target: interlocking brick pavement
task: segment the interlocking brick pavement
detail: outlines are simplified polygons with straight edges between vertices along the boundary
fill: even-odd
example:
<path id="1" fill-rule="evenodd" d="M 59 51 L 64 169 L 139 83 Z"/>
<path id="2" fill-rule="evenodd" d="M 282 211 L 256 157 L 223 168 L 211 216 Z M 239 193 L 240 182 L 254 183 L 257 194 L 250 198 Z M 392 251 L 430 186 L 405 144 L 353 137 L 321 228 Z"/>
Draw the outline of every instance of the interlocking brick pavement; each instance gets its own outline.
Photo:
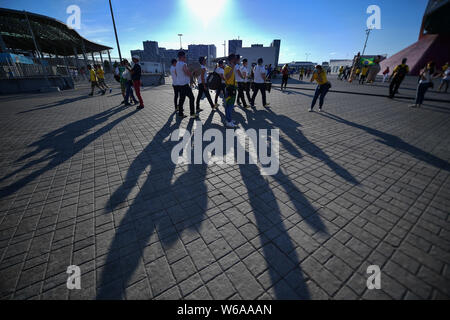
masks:
<path id="1" fill-rule="evenodd" d="M 448 299 L 450 295 L 450 178 L 450 112 L 449 95 L 430 92 L 422 110 L 407 108 L 414 94 L 414 78 L 400 89 L 402 97 L 392 100 L 385 98 L 386 84 L 363 86 L 341 82 L 332 77 L 333 91 L 327 95 L 324 113 L 308 113 L 314 86 L 292 80 L 288 91 L 283 93 L 276 89 L 269 94 L 270 108 L 262 108 L 258 97 L 256 110 L 236 108 L 235 118 L 242 128 L 280 129 L 280 171 L 275 176 L 262 176 L 256 165 L 173 165 L 170 155 L 173 145 L 169 135 L 178 127 L 194 129 L 195 123 L 187 119 L 179 122 L 173 113 L 171 85 L 143 89 L 146 109 L 138 111 L 120 105 L 121 97 L 116 86 L 112 94 L 89 98 L 87 86 L 61 93 L 2 96 L 0 110 L 0 299 L 367 299 Z M 204 129 L 215 128 L 223 131 L 223 110 L 212 113 L 204 100 L 201 118 Z M 368 265 L 380 265 L 382 290 L 367 290 Z M 78 265 L 81 269 L 81 290 L 67 290 L 68 265 Z"/>

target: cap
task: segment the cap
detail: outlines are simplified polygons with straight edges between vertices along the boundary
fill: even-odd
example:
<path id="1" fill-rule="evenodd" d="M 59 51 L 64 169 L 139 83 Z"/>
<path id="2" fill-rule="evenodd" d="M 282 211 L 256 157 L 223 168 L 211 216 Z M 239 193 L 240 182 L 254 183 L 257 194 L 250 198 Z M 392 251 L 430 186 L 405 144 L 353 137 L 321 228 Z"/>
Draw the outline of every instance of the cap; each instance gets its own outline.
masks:
<path id="1" fill-rule="evenodd" d="M 140 60 L 140 57 L 136 55 L 132 57 L 133 59 Z"/>

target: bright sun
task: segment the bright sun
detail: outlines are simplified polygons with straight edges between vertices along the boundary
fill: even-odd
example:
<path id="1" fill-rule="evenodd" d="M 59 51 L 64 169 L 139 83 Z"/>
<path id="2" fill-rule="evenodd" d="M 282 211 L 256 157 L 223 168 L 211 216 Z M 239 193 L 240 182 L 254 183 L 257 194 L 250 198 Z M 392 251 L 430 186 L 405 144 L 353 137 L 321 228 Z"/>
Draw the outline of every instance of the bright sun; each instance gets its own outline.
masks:
<path id="1" fill-rule="evenodd" d="M 186 0 L 186 4 L 191 11 L 195 16 L 195 18 L 202 22 L 205 27 L 222 12 L 221 11 L 228 0 Z"/>

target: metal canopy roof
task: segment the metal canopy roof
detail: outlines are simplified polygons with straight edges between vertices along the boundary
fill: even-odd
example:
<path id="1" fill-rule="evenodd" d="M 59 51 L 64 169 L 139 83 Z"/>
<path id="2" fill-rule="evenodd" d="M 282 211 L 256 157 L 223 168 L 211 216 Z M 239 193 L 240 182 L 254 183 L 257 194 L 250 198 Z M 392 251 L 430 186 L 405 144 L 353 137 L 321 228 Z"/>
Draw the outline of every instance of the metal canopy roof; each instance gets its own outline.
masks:
<path id="1" fill-rule="evenodd" d="M 69 56 L 74 54 L 74 48 L 76 48 L 78 54 L 82 54 L 84 45 L 85 53 L 100 52 L 112 49 L 112 48 L 89 41 L 80 36 L 75 30 L 71 29 L 65 24 L 53 18 L 28 12 L 2 8 L 0 8 L 0 33 L 7 48 L 34 51 L 35 49 L 33 38 L 30 32 L 26 16 L 27 15 L 29 20 L 40 51 L 44 53 L 57 54 L 61 56 Z"/>

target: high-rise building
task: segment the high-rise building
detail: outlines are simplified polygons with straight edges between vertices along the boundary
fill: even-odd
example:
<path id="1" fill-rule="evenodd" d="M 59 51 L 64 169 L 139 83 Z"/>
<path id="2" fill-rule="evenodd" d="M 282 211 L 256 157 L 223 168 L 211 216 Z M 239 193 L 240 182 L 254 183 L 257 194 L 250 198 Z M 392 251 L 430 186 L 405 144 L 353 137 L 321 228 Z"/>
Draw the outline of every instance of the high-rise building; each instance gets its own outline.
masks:
<path id="1" fill-rule="evenodd" d="M 271 47 L 274 47 L 276 49 L 275 58 L 275 66 L 277 66 L 279 62 L 280 48 L 281 44 L 281 40 L 277 39 L 278 40 L 274 40 L 271 44 Z"/>
<path id="2" fill-rule="evenodd" d="M 228 43 L 228 54 L 235 53 L 236 53 L 238 48 L 242 48 L 242 40 L 229 40 Z"/>
<path id="3" fill-rule="evenodd" d="M 144 60 L 147 61 L 158 62 L 160 58 L 159 51 L 158 42 L 154 41 L 145 41 L 143 42 L 144 52 Z"/>
<path id="4" fill-rule="evenodd" d="M 202 45 L 189 45 L 188 48 L 188 53 L 187 57 L 189 62 L 197 62 L 200 57 L 209 57 L 208 61 L 210 61 L 216 58 L 217 51 L 215 45 L 204 45 L 200 44 Z"/>

